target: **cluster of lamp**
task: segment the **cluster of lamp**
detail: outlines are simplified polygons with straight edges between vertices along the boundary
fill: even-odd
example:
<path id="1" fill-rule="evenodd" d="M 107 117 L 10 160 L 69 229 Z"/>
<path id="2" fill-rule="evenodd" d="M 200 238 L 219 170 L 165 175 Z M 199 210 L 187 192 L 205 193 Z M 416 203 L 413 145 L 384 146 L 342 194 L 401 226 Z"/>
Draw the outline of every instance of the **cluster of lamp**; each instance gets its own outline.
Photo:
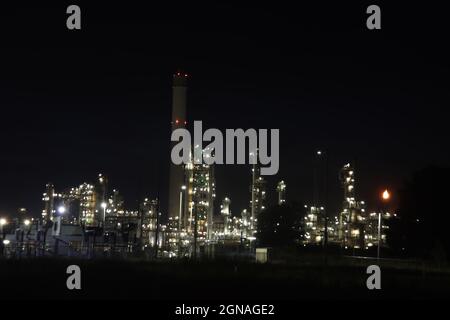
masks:
<path id="1" fill-rule="evenodd" d="M 5 218 L 0 218 L 0 233 L 3 233 L 3 226 L 9 223 L 8 222 Z M 24 225 L 28 227 L 31 223 L 31 220 L 29 219 L 25 219 L 23 223 L 24 223 Z M 8 245 L 10 244 L 10 240 L 6 239 L 2 239 L 4 240 L 2 241 L 4 245 Z"/>
<path id="2" fill-rule="evenodd" d="M 7 220 L 4 218 L 0 218 L 0 230 L 2 234 L 2 239 L 3 237 L 3 226 L 7 224 Z M 7 239 L 3 239 L 3 243 L 4 245 L 8 245 L 10 242 L 11 241 Z"/>
<path id="3" fill-rule="evenodd" d="M 386 189 L 382 194 L 381 196 L 382 200 L 386 202 L 389 201 L 391 196 L 388 190 Z M 6 219 L 4 218 L 0 218 L 0 229 L 3 233 L 3 226 L 7 224 L 8 223 Z M 66 207 L 64 206 L 60 206 L 57 210 L 59 214 L 64 214 L 66 211 Z M 28 227 L 31 223 L 32 222 L 28 219 L 24 219 L 24 225 Z M 102 209 L 106 209 L 107 205 L 104 201 L 101 205 Z M 6 239 L 4 239 L 2 243 L 6 245 L 10 243 L 10 241 Z M 182 190 L 186 189 L 185 185 L 184 187 L 183 185 Z"/>
<path id="4" fill-rule="evenodd" d="M 0 226 L 2 227 L 7 224 L 8 224 L 8 221 L 4 218 L 0 218 Z M 23 223 L 24 223 L 25 226 L 29 226 L 31 224 L 31 220 L 29 219 L 25 219 Z"/>

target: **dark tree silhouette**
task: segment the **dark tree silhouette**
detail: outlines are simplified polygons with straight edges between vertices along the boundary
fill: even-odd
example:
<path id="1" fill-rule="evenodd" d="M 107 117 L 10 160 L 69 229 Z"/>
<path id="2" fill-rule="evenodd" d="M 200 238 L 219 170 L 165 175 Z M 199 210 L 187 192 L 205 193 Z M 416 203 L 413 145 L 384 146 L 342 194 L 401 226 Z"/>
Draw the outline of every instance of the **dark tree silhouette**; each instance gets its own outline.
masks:
<path id="1" fill-rule="evenodd" d="M 399 219 L 395 219 L 390 222 L 390 229 L 388 235 L 388 242 L 392 249 L 404 252 L 412 256 L 420 258 L 431 258 L 439 261 L 443 261 L 450 256 L 450 211 L 447 197 L 450 197 L 450 168 L 429 167 L 415 173 L 410 180 L 405 183 L 403 187 L 399 192 L 399 207 L 397 211 Z"/>
<path id="2" fill-rule="evenodd" d="M 292 204 L 284 204 L 282 205 L 272 206 L 261 212 L 258 218 L 258 240 L 260 246 L 276 247 L 289 246 L 293 246 L 301 238 L 301 222 L 305 214 L 305 210 L 302 205 Z"/>

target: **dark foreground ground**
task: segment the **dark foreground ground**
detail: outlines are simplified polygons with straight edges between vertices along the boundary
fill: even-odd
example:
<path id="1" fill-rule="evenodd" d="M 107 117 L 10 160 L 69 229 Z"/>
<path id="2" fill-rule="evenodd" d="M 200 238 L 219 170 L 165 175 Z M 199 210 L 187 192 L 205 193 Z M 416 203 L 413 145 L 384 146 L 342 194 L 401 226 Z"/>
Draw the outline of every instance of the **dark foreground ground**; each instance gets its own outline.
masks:
<path id="1" fill-rule="evenodd" d="M 0 299 L 140 299 L 185 301 L 204 300 L 253 300 L 278 301 L 306 299 L 430 299 L 450 297 L 450 272 L 445 268 L 433 268 L 424 265 L 389 262 L 380 262 L 382 289 L 377 291 L 369 291 L 366 286 L 366 267 L 376 261 L 347 259 L 321 259 L 305 259 L 305 263 L 289 264 L 280 263 L 272 264 L 258 264 L 226 261 L 204 262 L 145 262 L 141 261 L 42 259 L 18 260 L 0 260 Z M 72 264 L 80 265 L 82 275 L 82 290 L 69 291 L 66 286 L 66 268 Z"/>

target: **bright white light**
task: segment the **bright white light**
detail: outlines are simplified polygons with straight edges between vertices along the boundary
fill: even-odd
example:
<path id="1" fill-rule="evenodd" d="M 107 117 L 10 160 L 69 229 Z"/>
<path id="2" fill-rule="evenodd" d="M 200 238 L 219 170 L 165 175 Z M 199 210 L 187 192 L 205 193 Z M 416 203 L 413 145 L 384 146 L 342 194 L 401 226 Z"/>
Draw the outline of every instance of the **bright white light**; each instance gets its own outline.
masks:
<path id="1" fill-rule="evenodd" d="M 29 226 L 31 222 L 29 219 L 26 219 L 24 222 L 25 226 Z"/>
<path id="2" fill-rule="evenodd" d="M 104 210 L 107 206 L 106 202 L 102 202 L 104 203 L 101 203 L 101 206 Z"/>
<path id="3" fill-rule="evenodd" d="M 3 239 L 3 244 L 6 245 L 10 244 L 10 240 L 6 239 L 4 241 Z"/>
<path id="4" fill-rule="evenodd" d="M 58 213 L 63 214 L 66 212 L 66 208 L 64 206 L 60 206 L 58 209 Z"/>
<path id="5" fill-rule="evenodd" d="M 4 218 L 1 218 L 0 221 L 0 225 L 5 225 L 7 222 L 8 221 Z"/>

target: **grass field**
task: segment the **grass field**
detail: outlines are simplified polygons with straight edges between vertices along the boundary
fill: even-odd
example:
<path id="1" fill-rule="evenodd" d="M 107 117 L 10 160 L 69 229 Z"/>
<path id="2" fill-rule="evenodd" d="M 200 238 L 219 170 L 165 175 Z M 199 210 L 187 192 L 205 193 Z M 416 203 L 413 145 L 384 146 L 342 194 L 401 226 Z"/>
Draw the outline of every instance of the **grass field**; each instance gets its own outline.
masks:
<path id="1" fill-rule="evenodd" d="M 382 290 L 369 291 L 366 286 L 366 268 L 375 261 L 340 258 L 305 257 L 304 262 L 260 264 L 227 261 L 181 262 L 160 261 L 156 262 L 112 260 L 79 260 L 57 259 L 0 260 L 0 298 L 5 299 L 143 299 L 172 300 L 267 299 L 280 301 L 285 300 L 310 299 L 399 299 L 412 298 L 423 299 L 450 296 L 450 273 L 448 269 L 391 261 L 380 261 Z M 82 289 L 70 291 L 66 287 L 66 268 L 72 264 L 80 265 Z"/>

